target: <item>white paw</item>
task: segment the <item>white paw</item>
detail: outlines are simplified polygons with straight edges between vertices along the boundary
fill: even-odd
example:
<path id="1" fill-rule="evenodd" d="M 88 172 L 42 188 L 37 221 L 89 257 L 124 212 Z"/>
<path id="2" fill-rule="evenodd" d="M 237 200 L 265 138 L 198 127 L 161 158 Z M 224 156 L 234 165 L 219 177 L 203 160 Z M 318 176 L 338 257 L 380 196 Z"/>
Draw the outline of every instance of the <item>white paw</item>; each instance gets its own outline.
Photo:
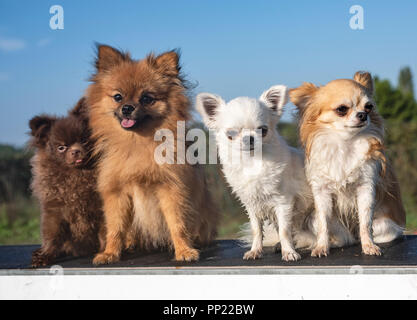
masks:
<path id="1" fill-rule="evenodd" d="M 372 255 L 381 256 L 382 254 L 381 250 L 377 245 L 370 243 L 368 244 L 362 244 L 362 252 L 367 255 Z"/>
<path id="2" fill-rule="evenodd" d="M 262 250 L 250 250 L 245 253 L 243 259 L 246 260 L 253 260 L 258 259 L 262 257 Z"/>
<path id="3" fill-rule="evenodd" d="M 311 256 L 316 257 L 327 257 L 329 250 L 328 246 L 320 246 L 318 245 L 312 250 L 311 255 Z"/>
<path id="4" fill-rule="evenodd" d="M 301 259 L 300 253 L 299 255 L 296 251 L 289 251 L 287 252 L 282 252 L 282 260 L 287 261 L 297 261 Z"/>

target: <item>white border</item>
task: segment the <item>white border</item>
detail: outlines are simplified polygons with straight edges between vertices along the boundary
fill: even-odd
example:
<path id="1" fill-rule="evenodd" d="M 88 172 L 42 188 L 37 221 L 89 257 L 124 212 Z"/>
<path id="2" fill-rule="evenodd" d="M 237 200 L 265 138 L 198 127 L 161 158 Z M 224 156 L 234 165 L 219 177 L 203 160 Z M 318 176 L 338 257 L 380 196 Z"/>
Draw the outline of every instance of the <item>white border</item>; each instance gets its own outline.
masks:
<path id="1" fill-rule="evenodd" d="M 407 274 L 381 275 L 375 274 L 288 275 L 137 275 L 83 275 L 27 276 L 0 276 L 0 299 L 146 299 L 158 299 L 167 300 L 176 299 L 185 300 L 206 299 L 210 300 L 237 299 L 332 299 L 417 299 L 417 274 Z"/>

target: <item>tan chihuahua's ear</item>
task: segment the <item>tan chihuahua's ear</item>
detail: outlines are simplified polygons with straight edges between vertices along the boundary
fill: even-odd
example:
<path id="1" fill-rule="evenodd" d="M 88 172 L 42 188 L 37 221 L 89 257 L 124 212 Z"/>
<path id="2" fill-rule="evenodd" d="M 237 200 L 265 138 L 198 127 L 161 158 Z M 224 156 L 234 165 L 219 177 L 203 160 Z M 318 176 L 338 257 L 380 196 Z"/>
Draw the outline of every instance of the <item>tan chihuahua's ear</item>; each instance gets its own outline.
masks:
<path id="1" fill-rule="evenodd" d="M 318 89 L 314 84 L 308 82 L 304 82 L 300 87 L 292 89 L 290 89 L 289 94 L 291 102 L 301 111 L 305 109 L 311 99 Z"/>
<path id="2" fill-rule="evenodd" d="M 369 72 L 359 71 L 357 72 L 356 72 L 353 78 L 355 81 L 359 83 L 363 86 L 372 94 L 374 93 L 374 89 L 373 80 L 371 75 Z"/>
<path id="3" fill-rule="evenodd" d="M 98 72 L 106 71 L 110 69 L 115 66 L 116 66 L 124 61 L 131 61 L 129 53 L 124 53 L 112 47 L 105 45 L 101 45 L 97 44 L 97 57 L 95 62 L 96 68 Z"/>

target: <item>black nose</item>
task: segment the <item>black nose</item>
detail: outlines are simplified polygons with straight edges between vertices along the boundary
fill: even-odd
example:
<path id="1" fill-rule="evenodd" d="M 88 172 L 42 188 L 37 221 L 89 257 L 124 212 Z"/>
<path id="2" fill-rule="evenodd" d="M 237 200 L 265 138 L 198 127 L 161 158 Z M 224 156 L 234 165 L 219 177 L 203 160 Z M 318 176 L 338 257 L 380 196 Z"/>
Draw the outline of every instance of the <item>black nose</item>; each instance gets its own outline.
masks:
<path id="1" fill-rule="evenodd" d="M 244 144 L 247 145 L 253 146 L 255 141 L 254 137 L 252 136 L 245 136 L 243 139 Z"/>
<path id="2" fill-rule="evenodd" d="M 135 107 L 131 105 L 124 105 L 122 108 L 122 114 L 126 116 L 132 115 L 131 114 L 135 109 Z"/>
<path id="3" fill-rule="evenodd" d="M 363 122 L 367 120 L 367 113 L 365 112 L 358 112 L 356 116 L 358 116 L 356 117 L 360 119 L 359 120 Z"/>
<path id="4" fill-rule="evenodd" d="M 82 152 L 80 150 L 76 149 L 72 150 L 71 151 L 71 155 L 73 156 L 77 156 Z"/>

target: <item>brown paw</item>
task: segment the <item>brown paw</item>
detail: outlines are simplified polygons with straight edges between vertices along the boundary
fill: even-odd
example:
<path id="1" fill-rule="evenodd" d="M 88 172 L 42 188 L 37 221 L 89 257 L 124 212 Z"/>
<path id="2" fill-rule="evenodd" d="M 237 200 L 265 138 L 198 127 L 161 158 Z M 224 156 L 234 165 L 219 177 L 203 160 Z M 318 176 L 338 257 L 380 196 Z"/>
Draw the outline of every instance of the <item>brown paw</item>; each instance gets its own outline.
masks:
<path id="1" fill-rule="evenodd" d="M 53 257 L 49 255 L 43 253 L 41 249 L 36 249 L 32 254 L 32 258 L 31 265 L 33 268 L 37 268 L 42 267 L 49 265 L 53 262 Z"/>
<path id="2" fill-rule="evenodd" d="M 132 237 L 127 237 L 129 238 L 125 240 L 124 247 L 124 251 L 129 252 L 127 253 L 131 253 L 135 251 L 136 251 L 137 247 L 137 242 L 133 240 L 135 239 Z"/>
<path id="3" fill-rule="evenodd" d="M 136 246 L 134 245 L 129 245 L 131 246 L 126 246 L 124 250 L 125 252 L 130 253 L 134 253 L 136 250 Z"/>
<path id="4" fill-rule="evenodd" d="M 189 262 L 194 261 L 198 261 L 199 259 L 199 251 L 195 249 L 191 248 L 185 248 L 187 249 L 177 250 L 176 249 L 175 256 L 175 260 L 178 261 L 185 261 Z"/>
<path id="5" fill-rule="evenodd" d="M 104 253 L 99 253 L 94 257 L 93 262 L 94 265 L 109 264 L 114 263 L 119 261 L 120 259 L 119 255 L 115 255 L 117 254 L 102 252 Z"/>
<path id="6" fill-rule="evenodd" d="M 327 256 L 329 253 L 329 248 L 325 246 L 317 246 L 312 250 L 311 255 L 313 257 L 327 257 Z"/>
<path id="7" fill-rule="evenodd" d="M 250 250 L 245 253 L 243 257 L 244 260 L 253 260 L 262 258 L 262 250 Z"/>
<path id="8" fill-rule="evenodd" d="M 362 252 L 367 255 L 372 255 L 381 256 L 382 254 L 381 250 L 377 245 L 370 243 L 368 244 L 363 244 L 362 247 Z"/>

